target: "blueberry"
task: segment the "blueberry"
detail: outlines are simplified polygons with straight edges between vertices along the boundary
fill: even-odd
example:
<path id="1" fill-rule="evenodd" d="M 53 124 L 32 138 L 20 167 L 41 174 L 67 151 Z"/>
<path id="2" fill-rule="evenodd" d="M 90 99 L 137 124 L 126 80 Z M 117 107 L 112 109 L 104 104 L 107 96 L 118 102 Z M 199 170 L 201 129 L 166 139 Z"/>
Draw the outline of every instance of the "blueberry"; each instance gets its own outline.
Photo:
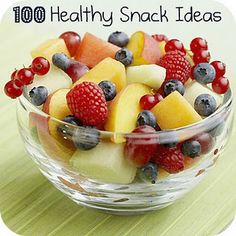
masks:
<path id="1" fill-rule="evenodd" d="M 34 87 L 29 93 L 29 95 L 31 99 L 32 104 L 38 106 L 42 105 L 46 100 L 48 96 L 48 92 L 47 88 L 43 86 L 38 86 L 40 87 Z"/>
<path id="2" fill-rule="evenodd" d="M 89 150 L 97 146 L 100 141 L 100 133 L 96 128 L 86 126 L 88 127 L 79 127 L 76 129 L 74 129 L 72 139 L 76 148 L 83 150 Z"/>
<path id="3" fill-rule="evenodd" d="M 63 53 L 57 53 L 53 55 L 52 59 L 52 63 L 56 66 L 64 71 L 66 71 L 69 67 L 71 63 L 70 59 Z"/>
<path id="4" fill-rule="evenodd" d="M 137 172 L 140 179 L 141 180 L 145 182 L 155 184 L 156 182 L 156 181 L 158 174 L 157 165 L 153 163 L 149 163 L 147 164 L 141 168 L 139 168 Z"/>
<path id="5" fill-rule="evenodd" d="M 148 110 L 143 110 L 145 111 L 140 112 L 137 119 L 137 126 L 141 126 L 146 125 L 153 127 L 155 129 L 157 125 L 156 117 L 155 116 L 152 112 Z"/>
<path id="6" fill-rule="evenodd" d="M 67 138 L 71 139 L 73 134 L 73 130 L 74 128 L 65 124 L 61 124 L 57 127 L 57 131 L 65 138 Z M 63 121 L 72 125 L 79 126 L 83 125 L 82 124 L 80 120 L 74 116 L 73 115 L 69 115 L 65 117 L 62 121 Z"/>
<path id="7" fill-rule="evenodd" d="M 171 93 L 175 91 L 177 91 L 182 95 L 184 94 L 185 90 L 183 83 L 181 81 L 173 79 L 166 81 L 164 85 L 164 92 L 167 97 L 170 93 Z"/>
<path id="8" fill-rule="evenodd" d="M 63 121 L 76 126 L 81 126 L 82 124 L 82 122 L 76 117 L 72 115 L 70 115 L 66 116 L 63 120 Z"/>
<path id="9" fill-rule="evenodd" d="M 200 94 L 195 100 L 194 104 L 194 108 L 200 116 L 205 116 L 205 117 L 210 115 L 215 112 L 217 106 L 215 98 L 212 95 L 208 94 Z"/>
<path id="10" fill-rule="evenodd" d="M 111 101 L 116 95 L 116 88 L 115 84 L 110 81 L 102 81 L 98 84 L 101 89 L 102 89 L 105 96 L 106 101 Z"/>
<path id="11" fill-rule="evenodd" d="M 133 56 L 132 52 L 125 48 L 123 48 L 118 51 L 117 52 L 115 56 L 115 58 L 118 62 L 119 61 L 126 66 L 130 65 L 131 64 L 133 60 Z"/>
<path id="12" fill-rule="evenodd" d="M 194 68 L 193 75 L 195 80 L 200 83 L 205 84 L 212 83 L 215 78 L 216 74 L 215 68 L 210 64 L 208 63 L 200 63 Z"/>
<path id="13" fill-rule="evenodd" d="M 184 155 L 189 157 L 194 158 L 200 155 L 201 151 L 201 145 L 198 141 L 194 140 L 189 140 L 187 141 L 186 141 L 182 144 L 181 149 L 181 150 Z"/>
<path id="14" fill-rule="evenodd" d="M 127 34 L 123 32 L 115 31 L 117 32 L 114 32 L 109 36 L 108 41 L 109 42 L 113 44 L 118 46 L 119 47 L 123 47 L 127 45 L 129 41 L 129 38 Z"/>

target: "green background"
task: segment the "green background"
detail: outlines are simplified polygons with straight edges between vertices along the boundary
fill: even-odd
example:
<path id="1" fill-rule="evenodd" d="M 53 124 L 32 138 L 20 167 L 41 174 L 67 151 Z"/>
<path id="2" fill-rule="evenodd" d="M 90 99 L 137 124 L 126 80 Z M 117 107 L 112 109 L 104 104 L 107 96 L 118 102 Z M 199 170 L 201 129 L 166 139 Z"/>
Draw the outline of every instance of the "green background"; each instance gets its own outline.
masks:
<path id="1" fill-rule="evenodd" d="M 202 182 L 193 190 L 173 205 L 162 210 L 141 215 L 133 216 L 115 216 L 102 213 L 76 205 L 50 184 L 40 173 L 25 151 L 17 129 L 15 110 L 15 101 L 7 98 L 1 89 L 0 96 L 0 126 L 1 130 L 0 147 L 0 209 L 3 219 L 10 229 L 22 235 L 137 235 L 213 235 L 222 230 L 233 217 L 236 211 L 236 168 L 235 147 L 236 131 L 234 127 L 231 139 L 226 149 L 217 162 L 216 166 Z M 235 32 L 235 20 L 222 5 L 209 1 L 196 1 L 176 1 L 176 5 L 192 5 L 199 9 L 222 10 L 224 19 L 220 24 L 181 24 L 173 23 L 164 25 L 142 24 L 131 23 L 119 25 L 118 20 L 111 28 L 106 28 L 92 24 L 89 31 L 104 38 L 111 32 L 118 29 L 130 33 L 141 28 L 149 33 L 164 33 L 168 36 L 180 38 L 187 45 L 194 36 L 202 36 L 208 39 L 213 59 L 223 60 L 228 66 L 227 74 L 231 82 L 231 87 L 235 92 L 235 57 L 232 53 L 236 51 L 235 44 L 236 39 Z M 86 30 L 88 24 L 63 24 L 59 24 L 25 25 L 17 25 L 12 22 L 12 10 L 10 9 L 2 21 L 0 29 L 1 40 L 0 49 L 1 54 L 0 61 L 0 67 L 1 88 L 8 79 L 15 67 L 21 68 L 23 64 L 29 65 L 30 61 L 30 50 L 46 39 L 56 37 L 65 30 L 74 30 L 83 34 Z M 109 1 L 97 1 L 80 1 L 80 3 L 92 2 L 100 9 L 115 9 L 125 4 L 128 5 L 128 1 L 113 2 Z M 175 1 L 149 1 L 150 4 L 138 2 L 138 9 L 155 9 L 155 4 L 163 4 L 171 11 Z M 69 9 L 75 9 L 78 4 L 74 1 L 56 1 L 61 6 L 65 6 Z M 137 1 L 129 1 L 129 6 L 137 9 Z M 52 1 L 45 1 L 44 6 L 53 5 Z M 31 1 L 30 5 L 38 5 Z"/>

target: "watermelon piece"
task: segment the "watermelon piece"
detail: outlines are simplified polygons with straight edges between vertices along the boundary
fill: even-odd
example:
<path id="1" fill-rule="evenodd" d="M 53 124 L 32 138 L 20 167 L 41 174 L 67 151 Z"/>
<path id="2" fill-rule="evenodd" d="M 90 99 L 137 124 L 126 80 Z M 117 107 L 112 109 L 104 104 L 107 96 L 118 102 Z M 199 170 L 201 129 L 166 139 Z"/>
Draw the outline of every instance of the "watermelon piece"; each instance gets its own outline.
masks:
<path id="1" fill-rule="evenodd" d="M 105 58 L 110 57 L 114 59 L 116 53 L 120 48 L 93 35 L 89 33 L 86 33 L 83 38 L 79 47 L 78 51 L 76 52 L 75 59 L 85 64 L 90 68 L 92 68 Z"/>

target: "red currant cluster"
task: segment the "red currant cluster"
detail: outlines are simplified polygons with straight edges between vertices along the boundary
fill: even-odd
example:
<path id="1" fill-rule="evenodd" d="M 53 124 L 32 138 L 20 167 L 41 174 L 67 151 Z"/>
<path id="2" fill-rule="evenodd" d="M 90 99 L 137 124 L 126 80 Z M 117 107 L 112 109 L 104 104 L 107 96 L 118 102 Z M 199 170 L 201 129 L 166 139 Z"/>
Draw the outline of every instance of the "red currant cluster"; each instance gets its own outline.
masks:
<path id="1" fill-rule="evenodd" d="M 195 64 L 192 69 L 192 79 L 193 77 L 193 71 L 196 65 L 200 63 L 205 63 L 203 62 L 209 63 L 211 58 L 210 54 L 208 50 L 208 45 L 206 40 L 198 37 L 198 38 L 193 39 L 190 44 L 191 51 L 193 52 L 193 60 Z M 215 61 L 211 62 L 211 64 L 215 69 L 216 73 L 216 77 L 212 83 L 212 88 L 216 93 L 221 94 L 222 94 L 226 93 L 229 87 L 229 83 L 228 79 L 224 77 L 226 71 L 226 67 L 224 63 L 220 61 Z"/>
<path id="2" fill-rule="evenodd" d="M 50 64 L 47 59 L 46 59 L 42 57 L 38 57 L 33 60 L 31 65 L 27 68 L 23 68 L 19 70 L 15 70 L 12 74 L 11 76 L 11 80 L 5 84 L 4 90 L 7 96 L 8 96 L 14 99 L 15 98 L 20 96 L 23 92 L 23 87 L 32 83 L 34 79 L 34 74 L 39 75 L 41 76 L 47 74 L 50 68 Z"/>

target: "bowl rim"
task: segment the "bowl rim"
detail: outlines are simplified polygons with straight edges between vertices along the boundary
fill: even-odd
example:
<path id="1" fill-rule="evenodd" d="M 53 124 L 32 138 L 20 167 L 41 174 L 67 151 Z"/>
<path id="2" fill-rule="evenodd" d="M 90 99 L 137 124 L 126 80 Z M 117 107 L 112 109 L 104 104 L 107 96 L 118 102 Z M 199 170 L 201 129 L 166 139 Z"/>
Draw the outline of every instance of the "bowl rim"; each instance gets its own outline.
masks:
<path id="1" fill-rule="evenodd" d="M 198 130 L 208 127 L 209 129 L 207 130 L 210 130 L 209 125 L 216 127 L 217 125 L 211 124 L 215 122 L 216 122 L 222 117 L 223 117 L 225 111 L 227 111 L 232 105 L 234 95 L 230 87 L 227 92 L 223 95 L 223 105 L 220 106 L 214 113 L 198 122 L 185 126 L 174 129 L 162 130 L 151 133 L 147 133 L 143 134 L 143 133 L 122 132 L 118 132 L 99 130 L 100 134 L 112 136 L 135 137 L 141 137 L 145 138 L 150 137 L 155 137 L 159 135 L 168 134 L 168 135 L 192 131 L 196 131 L 197 130 L 199 134 L 201 132 Z M 24 88 L 24 92 L 21 96 L 17 98 L 17 102 L 24 108 L 24 110 L 28 111 L 27 107 L 26 106 L 30 108 L 30 111 L 34 112 L 39 115 L 43 117 L 51 119 L 56 122 L 60 124 L 68 125 L 72 128 L 79 129 L 77 128 L 84 129 L 86 127 L 82 127 L 71 124 L 68 123 L 58 119 L 44 112 L 30 102 L 27 98 L 27 90 L 28 89 Z"/>

